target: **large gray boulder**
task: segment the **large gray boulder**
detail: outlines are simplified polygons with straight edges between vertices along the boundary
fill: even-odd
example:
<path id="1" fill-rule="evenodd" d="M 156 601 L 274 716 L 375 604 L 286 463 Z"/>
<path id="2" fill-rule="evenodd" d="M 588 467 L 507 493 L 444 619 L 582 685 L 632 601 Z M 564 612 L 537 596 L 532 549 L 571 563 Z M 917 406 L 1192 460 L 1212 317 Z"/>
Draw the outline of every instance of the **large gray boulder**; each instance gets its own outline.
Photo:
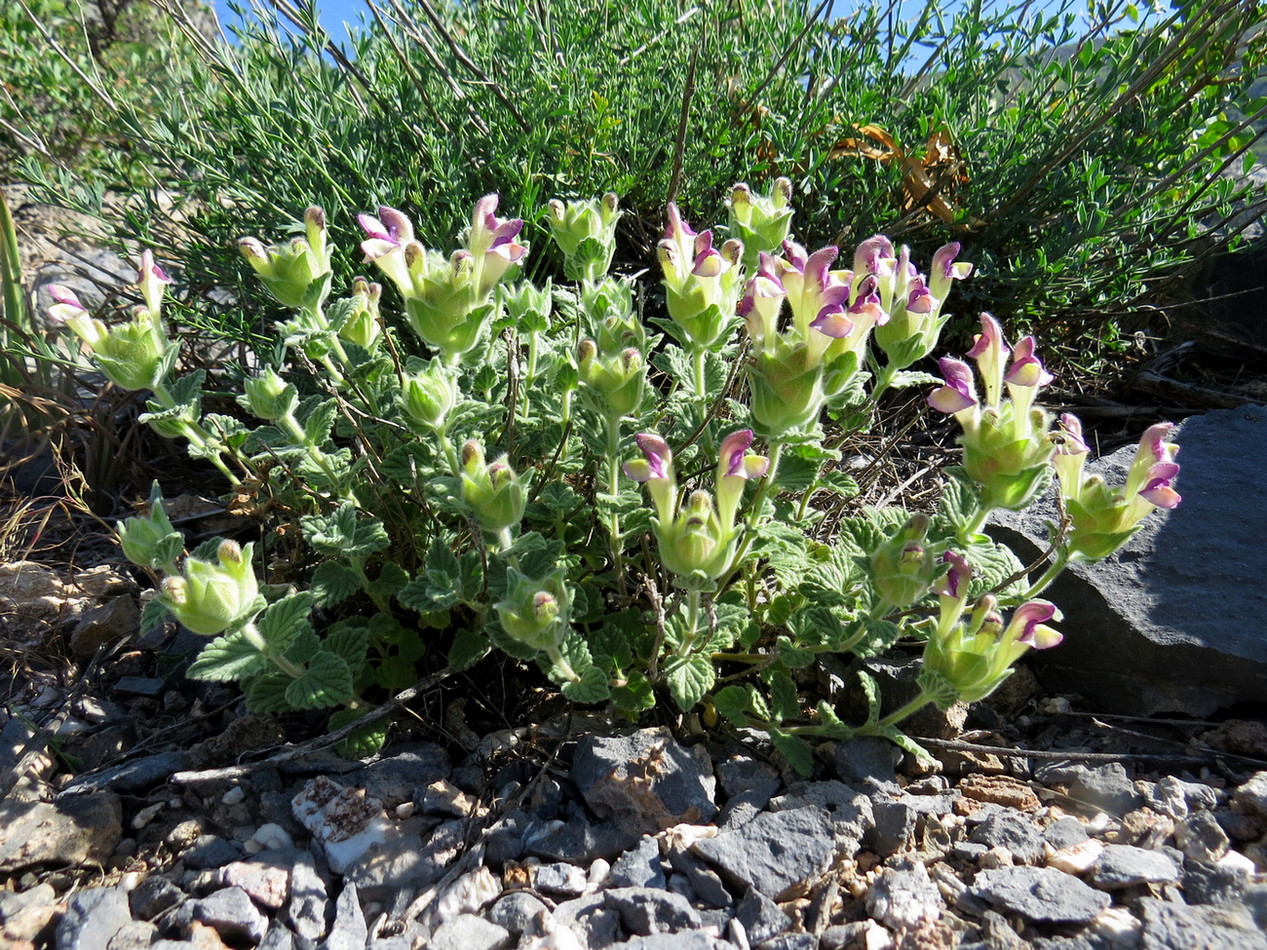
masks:
<path id="1" fill-rule="evenodd" d="M 1035 670 L 1048 688 L 1078 693 L 1107 711 L 1137 714 L 1178 713 L 1201 717 L 1241 701 L 1262 702 L 1267 696 L 1267 440 L 1267 407 L 1249 405 L 1189 418 L 1172 432 L 1182 469 L 1175 484 L 1184 499 L 1178 509 L 1152 512 L 1142 530 L 1121 551 L 1097 565 L 1071 567 L 1043 594 L 1062 609 L 1065 640 L 1058 648 L 1034 655 Z M 1045 549 L 1045 522 L 1055 519 L 1054 492 L 1027 512 L 998 514 L 989 531 L 1028 564 Z M 1087 466 L 1113 484 L 1122 484 L 1136 449 L 1131 445 Z"/>

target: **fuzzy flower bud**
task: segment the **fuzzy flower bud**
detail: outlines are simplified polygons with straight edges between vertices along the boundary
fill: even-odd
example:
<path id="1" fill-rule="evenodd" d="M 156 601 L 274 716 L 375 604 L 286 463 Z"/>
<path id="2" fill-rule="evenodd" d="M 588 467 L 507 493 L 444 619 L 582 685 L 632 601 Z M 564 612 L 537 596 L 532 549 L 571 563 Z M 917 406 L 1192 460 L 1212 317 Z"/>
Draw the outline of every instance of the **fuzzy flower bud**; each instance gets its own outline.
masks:
<path id="1" fill-rule="evenodd" d="M 568 591 L 561 570 L 540 581 L 535 581 L 512 568 L 508 570 L 506 597 L 494 605 L 502 628 L 508 636 L 528 646 L 541 651 L 556 650 L 562 643 L 567 631 L 570 602 Z"/>
<path id="2" fill-rule="evenodd" d="M 476 521 L 485 532 L 496 533 L 516 525 L 521 521 L 526 500 L 526 490 L 520 478 L 508 464 L 505 455 L 491 463 L 485 463 L 483 451 L 478 442 L 472 440 L 463 445 L 460 477 L 463 500 L 471 510 Z"/>
<path id="3" fill-rule="evenodd" d="M 187 558 L 180 576 L 166 578 L 160 589 L 159 599 L 180 623 L 193 632 L 205 636 L 215 636 L 234 625 L 247 620 L 263 606 L 252 564 L 252 543 L 240 548 L 234 541 L 225 541 L 220 544 L 215 563 L 195 558 Z"/>
<path id="4" fill-rule="evenodd" d="M 602 279 L 610 268 L 615 250 L 615 230 L 621 215 L 617 195 L 609 192 L 600 199 L 564 202 L 556 199 L 548 203 L 548 220 L 551 236 L 564 255 L 564 273 L 567 278 L 574 281 L 597 281 Z"/>
<path id="5" fill-rule="evenodd" d="M 454 372 L 439 359 L 435 358 L 426 362 L 411 358 L 403 383 L 401 394 L 401 405 L 410 421 L 440 434 L 445 431 L 447 414 L 455 407 L 459 394 Z"/>

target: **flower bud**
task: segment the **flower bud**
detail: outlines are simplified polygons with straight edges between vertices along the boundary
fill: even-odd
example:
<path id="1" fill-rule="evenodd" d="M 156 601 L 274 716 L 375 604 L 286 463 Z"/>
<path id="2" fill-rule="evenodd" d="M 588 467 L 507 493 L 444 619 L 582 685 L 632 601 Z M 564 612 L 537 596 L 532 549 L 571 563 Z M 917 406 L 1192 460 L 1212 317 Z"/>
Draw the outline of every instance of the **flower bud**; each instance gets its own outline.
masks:
<path id="1" fill-rule="evenodd" d="M 165 578 L 158 597 L 176 619 L 193 632 L 205 636 L 215 636 L 232 626 L 248 619 L 261 608 L 257 581 L 252 568 L 252 544 L 242 548 L 232 541 L 223 541 L 217 551 L 217 564 L 191 557 L 186 559 L 181 576 Z"/>
<path id="2" fill-rule="evenodd" d="M 532 648 L 545 651 L 558 648 L 566 635 L 570 603 L 562 572 L 556 572 L 541 581 L 535 581 L 512 569 L 508 571 L 507 596 L 494 605 L 503 629 L 508 636 Z"/>
<path id="3" fill-rule="evenodd" d="M 271 367 L 267 367 L 261 375 L 245 379 L 243 384 L 244 394 L 241 401 L 252 414 L 267 421 L 277 421 L 294 410 L 298 400 L 297 391 L 291 386 Z"/>
<path id="4" fill-rule="evenodd" d="M 746 183 L 736 183 L 727 204 L 729 214 L 728 229 L 732 236 L 742 242 L 744 249 L 743 264 L 750 271 L 756 268 L 760 252 L 772 253 L 779 249 L 788 237 L 793 209 L 789 206 L 792 190 L 790 179 L 781 177 L 772 182 L 767 195 L 754 195 Z"/>
<path id="5" fill-rule="evenodd" d="M 441 434 L 445 431 L 447 415 L 455 407 L 458 397 L 458 388 L 452 371 L 437 358 L 425 363 L 410 361 L 410 372 L 404 377 L 401 395 L 401 405 L 410 420 L 424 427 Z"/>
<path id="6" fill-rule="evenodd" d="M 299 309 L 321 303 L 328 292 L 331 275 L 330 252 L 326 246 L 325 215 L 318 208 L 312 207 L 305 214 L 305 226 L 308 238 L 297 237 L 288 242 L 267 247 L 255 238 L 246 237 L 239 240 L 239 249 L 274 298 L 285 307 Z"/>
<path id="7" fill-rule="evenodd" d="M 932 552 L 925 547 L 924 542 L 930 522 L 926 515 L 917 514 L 890 540 L 880 545 L 872 555 L 871 562 L 872 577 L 876 591 L 885 602 L 895 608 L 901 609 L 917 603 L 929 590 L 937 573 L 937 564 Z"/>
<path id="8" fill-rule="evenodd" d="M 549 225 L 551 236 L 564 255 L 564 273 L 569 280 L 597 282 L 609 271 L 615 248 L 615 229 L 620 216 L 617 196 L 612 192 L 597 200 L 563 202 L 556 199 L 549 202 Z"/>
<path id="9" fill-rule="evenodd" d="M 162 504 L 161 498 L 156 493 L 152 498 L 149 515 L 128 518 L 120 525 L 118 532 L 121 548 L 129 561 L 139 566 L 155 569 L 171 569 L 171 561 L 179 551 L 179 535 L 168 517 Z M 169 545 L 173 548 L 170 553 L 161 549 Z M 167 540 L 174 535 L 178 539 L 174 542 Z"/>
<path id="10" fill-rule="evenodd" d="M 734 549 L 734 532 L 725 528 L 721 523 L 714 508 L 711 496 L 706 491 L 694 491 L 687 499 L 672 524 L 652 523 L 657 536 L 661 561 L 668 570 L 679 575 L 686 576 L 698 571 L 713 579 L 719 578 L 728 566 Z"/>
<path id="11" fill-rule="evenodd" d="M 471 510 L 476 521 L 485 532 L 496 533 L 518 524 L 522 517 L 526 499 L 526 491 L 524 485 L 503 456 L 491 463 L 485 463 L 482 447 L 473 440 L 465 444 L 462 451 L 461 478 L 462 499 Z"/>
<path id="12" fill-rule="evenodd" d="M 381 331 L 379 306 L 381 297 L 382 285 L 376 282 L 372 283 L 362 276 L 353 279 L 353 309 L 338 330 L 340 338 L 367 349 L 372 348 L 379 339 Z"/>
<path id="13" fill-rule="evenodd" d="M 598 355 L 597 348 L 591 340 L 584 340 L 578 349 L 578 360 L 582 392 L 600 414 L 610 418 L 618 418 L 635 413 L 642 401 L 646 372 L 646 366 L 642 354 L 635 348 L 630 347 L 615 355 L 604 357 Z"/>
<path id="14" fill-rule="evenodd" d="M 53 323 L 67 325 L 92 351 L 95 364 L 115 384 L 130 391 L 152 389 L 163 381 L 177 354 L 179 346 L 168 339 L 160 321 L 154 313 L 143 307 L 136 309 L 130 322 L 109 327 L 90 315 L 73 294 L 63 288 L 54 286 L 52 292 L 57 303 L 47 311 Z"/>

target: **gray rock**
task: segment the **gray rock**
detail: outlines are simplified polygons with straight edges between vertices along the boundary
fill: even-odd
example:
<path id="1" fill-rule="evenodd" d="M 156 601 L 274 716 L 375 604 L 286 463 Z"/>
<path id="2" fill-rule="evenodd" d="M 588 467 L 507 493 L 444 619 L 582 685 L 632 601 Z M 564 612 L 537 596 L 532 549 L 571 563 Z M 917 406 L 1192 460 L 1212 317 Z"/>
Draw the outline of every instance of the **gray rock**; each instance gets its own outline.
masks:
<path id="1" fill-rule="evenodd" d="M 623 853 L 612 866 L 609 875 L 609 884 L 613 887 L 639 887 L 662 888 L 667 884 L 661 864 L 658 842 L 653 838 L 644 836 L 637 846 Z"/>
<path id="2" fill-rule="evenodd" d="M 239 846 L 222 838 L 211 835 L 203 835 L 196 839 L 190 847 L 181 853 L 180 857 L 188 868 L 196 870 L 219 868 L 239 860 L 244 853 Z"/>
<path id="3" fill-rule="evenodd" d="M 1145 883 L 1176 883 L 1179 879 L 1179 870 L 1168 856 L 1160 852 L 1127 845 L 1111 844 L 1106 846 L 1104 851 L 1089 871 L 1089 880 L 1096 887 L 1103 890 L 1113 890 Z"/>
<path id="4" fill-rule="evenodd" d="M 326 931 L 327 921 L 326 914 L 328 899 L 326 884 L 317 872 L 313 858 L 306 852 L 302 852 L 292 868 L 291 883 L 291 895 L 285 910 L 284 919 L 299 937 L 311 941 L 319 939 Z"/>
<path id="5" fill-rule="evenodd" d="M 674 871 L 689 883 L 691 889 L 700 902 L 713 908 L 727 908 L 733 904 L 733 898 L 726 889 L 719 875 L 706 867 L 695 857 L 685 852 L 674 850 L 668 853 L 669 862 Z"/>
<path id="6" fill-rule="evenodd" d="M 874 823 L 865 833 L 862 840 L 871 850 L 882 857 L 889 857 L 905 847 L 914 831 L 918 812 L 908 801 L 902 800 L 893 801 L 875 800 L 871 804 L 874 819 Z"/>
<path id="7" fill-rule="evenodd" d="M 1177 822 L 1175 828 L 1175 841 L 1177 846 L 1189 860 L 1214 864 L 1226 853 L 1230 843 L 1228 836 L 1210 811 L 1203 810 L 1192 813 Z"/>
<path id="8" fill-rule="evenodd" d="M 761 943 L 755 950 L 818 950 L 819 944 L 819 939 L 817 935 L 810 933 L 784 933 Z"/>
<path id="9" fill-rule="evenodd" d="M 91 888 L 72 893 L 67 899 L 66 911 L 55 926 L 55 950 L 106 950 L 108 943 L 131 919 L 127 897 L 120 888 Z"/>
<path id="10" fill-rule="evenodd" d="M 551 916 L 555 925 L 569 928 L 590 950 L 611 946 L 615 943 L 620 931 L 621 917 L 620 912 L 607 906 L 604 893 L 581 896 L 557 905 Z"/>
<path id="11" fill-rule="evenodd" d="M 295 935 L 284 926 L 274 921 L 265 935 L 256 950 L 295 950 Z"/>
<path id="12" fill-rule="evenodd" d="M 156 874 L 146 876 L 128 896 L 131 912 L 136 919 L 145 920 L 152 920 L 164 911 L 178 904 L 185 896 L 184 892 L 169 880 Z"/>
<path id="13" fill-rule="evenodd" d="M 1267 641 L 1258 634 L 1267 624 L 1267 589 L 1259 582 L 1267 572 L 1267 555 L 1261 541 L 1261 520 L 1246 513 L 1267 510 L 1267 484 L 1260 476 L 1267 464 L 1267 407 L 1245 406 L 1186 419 L 1171 436 L 1182 446 L 1182 471 L 1176 483 L 1184 502 L 1173 511 L 1155 511 L 1144 520 L 1142 530 L 1118 553 L 1098 565 L 1075 566 L 1063 573 L 1045 595 L 1063 609 L 1064 629 L 1094 631 L 1095 636 L 1067 637 L 1059 648 L 1034 655 L 1034 666 L 1045 685 L 1057 691 L 1077 692 L 1110 711 L 1138 714 L 1177 712 L 1201 717 L 1239 701 L 1258 701 L 1267 691 Z M 992 532 L 1026 563 L 1045 550 L 1045 521 L 1054 520 L 1054 492 L 1024 513 L 1001 513 Z M 1088 471 L 1105 476 L 1110 484 L 1122 484 L 1136 449 L 1131 445 L 1088 465 Z M 1210 610 L 1211 591 L 1216 591 L 1220 609 Z"/>
<path id="14" fill-rule="evenodd" d="M 1154 899 L 1144 899 L 1141 903 L 1143 925 L 1142 942 L 1143 950 L 1262 950 L 1267 947 L 1267 936 L 1258 929 L 1252 916 L 1242 908 L 1221 905 L 1192 907 Z"/>
<path id="15" fill-rule="evenodd" d="M 821 950 L 844 950 L 862 939 L 862 935 L 866 925 L 862 922 L 852 922 L 850 923 L 832 925 L 826 928 L 820 936 L 820 944 Z"/>
<path id="16" fill-rule="evenodd" d="M 154 942 L 158 935 L 158 929 L 152 922 L 132 920 L 122 926 L 109 941 L 107 950 L 148 950 Z"/>
<path id="17" fill-rule="evenodd" d="M 830 813 L 816 805 L 785 811 L 764 813 L 741 827 L 723 830 L 714 837 L 700 840 L 692 846 L 693 852 L 710 864 L 728 881 L 741 890 L 751 886 L 776 901 L 801 883 L 826 871 L 835 859 L 834 826 Z"/>
<path id="18" fill-rule="evenodd" d="M 1110 896 L 1092 888 L 1076 878 L 1055 869 L 1020 866 L 979 871 L 968 890 L 970 895 L 1008 913 L 1019 914 L 1036 923 L 1082 923 L 1092 919 L 1110 904 Z"/>
<path id="19" fill-rule="evenodd" d="M 833 780 L 825 781 L 796 783 L 789 787 L 786 793 L 771 800 L 769 807 L 771 812 L 780 812 L 810 806 L 825 808 L 831 813 L 837 836 L 857 841 L 863 839 L 874 823 L 873 807 L 871 797 L 855 788 Z"/>
<path id="20" fill-rule="evenodd" d="M 1243 870 L 1189 860 L 1185 865 L 1182 876 L 1182 885 L 1186 902 L 1192 905 L 1214 904 L 1224 902 L 1232 903 L 1240 901 L 1247 888 L 1247 876 Z"/>
<path id="21" fill-rule="evenodd" d="M 1238 811 L 1263 817 L 1267 817 L 1267 771 L 1260 771 L 1255 773 L 1245 782 L 1238 786 L 1232 797 L 1232 805 Z"/>
<path id="22" fill-rule="evenodd" d="M 379 799 L 389 808 L 414 799 L 415 790 L 447 777 L 451 771 L 448 756 L 440 746 L 424 742 L 405 747 L 388 757 L 361 767 L 346 774 L 345 779 L 350 786 L 365 788 L 368 796 Z"/>
<path id="23" fill-rule="evenodd" d="M 190 768 L 192 760 L 187 752 L 169 751 L 135 759 L 76 780 L 63 789 L 59 797 L 63 798 L 106 789 L 122 792 L 138 791 L 165 782 L 173 773 Z"/>
<path id="24" fill-rule="evenodd" d="M 668 728 L 643 729 L 628 736 L 588 735 L 578 742 L 570 775 L 590 808 L 600 817 L 613 819 L 628 831 L 637 834 L 653 834 L 682 822 L 701 824 L 710 822 L 717 813 L 714 797 L 716 784 L 708 751 L 701 744 L 687 748 L 677 743 Z"/>
<path id="25" fill-rule="evenodd" d="M 322 950 L 364 950 L 368 939 L 368 926 L 360 903 L 358 891 L 354 884 L 346 884 L 335 902 L 335 912 L 329 935 L 325 941 Z"/>
<path id="26" fill-rule="evenodd" d="M 735 950 L 734 945 L 728 942 L 697 931 L 689 931 L 675 934 L 656 934 L 648 936 L 635 936 L 625 941 L 609 945 L 611 950 Z"/>
<path id="27" fill-rule="evenodd" d="M 887 789 L 896 786 L 896 768 L 901 759 L 901 751 L 888 740 L 875 737 L 862 737 L 837 744 L 833 752 L 832 760 L 837 776 L 847 784 L 865 784 Z"/>
<path id="28" fill-rule="evenodd" d="M 1121 763 L 1113 762 L 1091 767 L 1075 762 L 1052 760 L 1034 769 L 1035 780 L 1047 785 L 1063 785 L 1067 787 L 1069 796 L 1085 807 L 1121 816 L 1141 806 L 1143 800 Z"/>
<path id="29" fill-rule="evenodd" d="M 463 839 L 465 823 L 454 822 L 439 826 L 431 832 L 425 844 L 416 834 L 400 834 L 373 846 L 353 861 L 344 873 L 344 880 L 355 885 L 365 900 L 383 900 L 391 894 L 404 890 L 419 890 L 444 877 L 446 867 L 455 857 Z"/>
<path id="30" fill-rule="evenodd" d="M 671 933 L 699 928 L 702 924 L 700 916 L 684 897 L 675 893 L 646 888 L 613 888 L 604 892 L 605 905 L 618 913 L 626 930 L 635 935 L 648 935 L 660 933 Z"/>
<path id="31" fill-rule="evenodd" d="M 931 880 L 924 864 L 914 864 L 908 869 L 885 868 L 866 893 L 866 908 L 870 915 L 893 930 L 910 929 L 925 921 L 932 921 L 939 918 L 944 907 L 938 888 Z"/>
<path id="32" fill-rule="evenodd" d="M 0 803 L 0 871 L 15 871 L 42 864 L 64 866 L 103 865 L 122 839 L 121 805 L 117 796 L 110 792 L 100 793 L 48 802 L 23 802 L 10 799 Z"/>
<path id="33" fill-rule="evenodd" d="M 754 945 L 763 944 L 772 937 L 792 928 L 792 918 L 783 913 L 783 908 L 755 888 L 749 888 L 735 908 L 735 919 L 741 923 L 750 943 Z"/>
<path id="34" fill-rule="evenodd" d="M 587 876 L 585 870 L 578 866 L 562 862 L 537 866 L 534 871 L 534 880 L 536 888 L 544 893 L 562 895 L 573 897 L 581 894 L 587 885 Z"/>
<path id="35" fill-rule="evenodd" d="M 763 793 L 766 802 L 783 785 L 778 771 L 768 764 L 745 754 L 736 754 L 718 762 L 715 769 L 722 793 L 728 798 L 749 794 L 754 795 L 750 800 L 756 801 Z"/>
<path id="36" fill-rule="evenodd" d="M 1044 857 L 1043 839 L 1039 830 L 1031 820 L 1009 811 L 1002 811 L 990 816 L 970 832 L 969 840 L 984 845 L 988 848 L 1001 847 L 1011 854 L 1016 864 L 1035 865 L 1041 863 Z"/>
<path id="37" fill-rule="evenodd" d="M 1070 847 L 1088 839 L 1089 836 L 1083 823 L 1073 816 L 1065 816 L 1052 823 L 1043 832 L 1043 838 L 1055 851 Z"/>
<path id="38" fill-rule="evenodd" d="M 493 904 L 488 913 L 488 919 L 514 935 L 537 932 L 535 921 L 542 914 L 549 915 L 549 910 L 542 900 L 525 891 L 517 891 L 503 895 Z"/>
<path id="39" fill-rule="evenodd" d="M 513 810 L 506 813 L 483 837 L 485 863 L 494 867 L 499 867 L 510 861 L 518 861 L 525 852 L 524 833 L 535 820 L 522 810 Z"/>
<path id="40" fill-rule="evenodd" d="M 226 943 L 233 944 L 243 943 L 256 944 L 262 939 L 268 928 L 268 919 L 255 906 L 245 891 L 237 887 L 228 887 L 214 892 L 206 897 L 188 902 L 189 916 L 194 920 L 212 927 Z"/>
<path id="41" fill-rule="evenodd" d="M 625 826 L 616 822 L 600 822 L 596 824 L 579 815 L 565 822 L 532 820 L 523 833 L 523 851 L 549 861 L 560 861 L 587 866 L 599 857 L 611 860 L 634 844 L 638 836 L 626 830 Z"/>
<path id="42" fill-rule="evenodd" d="M 474 914 L 461 914 L 453 919 L 442 923 L 435 931 L 426 945 L 429 950 L 505 950 L 512 942 L 511 935 L 507 929 Z"/>

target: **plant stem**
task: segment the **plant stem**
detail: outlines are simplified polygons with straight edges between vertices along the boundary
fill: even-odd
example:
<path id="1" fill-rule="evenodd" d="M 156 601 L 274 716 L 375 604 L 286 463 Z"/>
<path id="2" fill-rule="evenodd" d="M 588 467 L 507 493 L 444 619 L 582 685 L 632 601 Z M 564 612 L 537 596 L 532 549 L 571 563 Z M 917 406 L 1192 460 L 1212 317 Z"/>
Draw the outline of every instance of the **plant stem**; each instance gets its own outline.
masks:
<path id="1" fill-rule="evenodd" d="M 934 701 L 934 696 L 922 691 L 916 697 L 898 709 L 881 719 L 870 727 L 864 726 L 855 732 L 859 735 L 865 735 L 882 734 L 901 721 Z"/>
<path id="2" fill-rule="evenodd" d="M 260 633 L 257 627 L 253 621 L 247 623 L 241 627 L 241 632 L 252 645 L 265 657 L 290 677 L 297 679 L 303 676 L 306 671 L 302 666 L 296 664 L 285 657 L 274 653 L 271 646 Z"/>
<path id="3" fill-rule="evenodd" d="M 681 643 L 675 652 L 678 657 L 687 657 L 691 655 L 693 647 L 698 637 L 701 593 L 699 590 L 692 588 L 687 590 L 688 619 L 686 632 Z"/>
<path id="4" fill-rule="evenodd" d="M 623 579 L 622 538 L 618 511 L 614 507 L 616 498 L 619 494 L 621 469 L 619 456 L 620 448 L 620 416 L 608 416 L 607 421 L 607 443 L 608 493 L 613 499 L 613 509 L 609 514 L 609 530 L 614 567 L 617 577 Z"/>
<path id="5" fill-rule="evenodd" d="M 1023 602 L 1035 597 L 1049 586 L 1068 565 L 1070 558 L 1069 548 L 1062 548 L 1057 553 L 1052 563 L 1038 580 L 1027 591 L 1022 598 Z"/>

